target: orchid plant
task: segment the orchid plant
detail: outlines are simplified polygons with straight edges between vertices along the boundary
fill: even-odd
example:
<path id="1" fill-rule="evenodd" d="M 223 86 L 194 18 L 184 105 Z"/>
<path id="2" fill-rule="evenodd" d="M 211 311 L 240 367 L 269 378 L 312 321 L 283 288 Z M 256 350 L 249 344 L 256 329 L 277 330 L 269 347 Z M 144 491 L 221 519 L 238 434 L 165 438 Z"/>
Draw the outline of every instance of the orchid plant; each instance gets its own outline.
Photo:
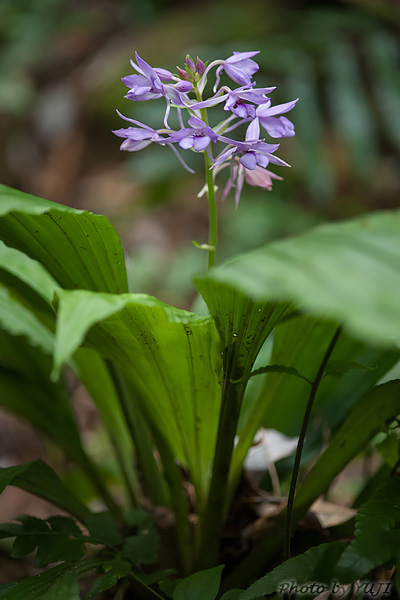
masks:
<path id="1" fill-rule="evenodd" d="M 174 74 L 162 68 L 153 68 L 136 53 L 135 73 L 123 78 L 129 100 L 138 101 L 165 99 L 164 126 L 158 129 L 121 115 L 131 126 L 113 132 L 123 139 L 121 149 L 136 152 L 153 143 L 170 147 L 187 170 L 192 171 L 180 151 L 203 153 L 210 218 L 207 272 L 193 279 L 205 303 L 205 314 L 180 310 L 144 293 L 130 293 L 121 242 L 106 218 L 0 186 L 0 405 L 42 430 L 83 477 L 87 492 L 69 484 L 42 460 L 0 467 L 0 493 L 10 484 L 48 500 L 64 512 L 44 519 L 23 514 L 0 526 L 0 540 L 12 540 L 11 557 L 22 558 L 33 553 L 39 574 L 0 586 L 0 600 L 90 600 L 93 596 L 118 600 L 141 597 L 141 590 L 162 600 L 214 600 L 221 593 L 224 600 L 256 600 L 274 593 L 321 594 L 339 590 L 344 598 L 354 588 L 367 590 L 367 579 L 375 576 L 400 590 L 396 569 L 399 565 L 399 443 L 400 383 L 398 372 L 400 334 L 399 213 L 394 211 L 318 227 L 302 235 L 269 244 L 215 267 L 217 236 L 216 177 L 227 172 L 222 199 L 234 188 L 237 207 L 245 182 L 269 191 L 276 176 L 268 165 L 289 166 L 274 154 L 280 145 L 264 141 L 262 130 L 274 139 L 294 136 L 294 125 L 284 116 L 298 100 L 273 106 L 268 96 L 275 88 L 257 88 L 253 78 L 257 71 L 256 52 L 236 52 L 226 59 L 206 64 L 187 55 L 184 68 Z M 380 452 L 382 464 L 358 495 L 348 517 L 333 525 L 324 525 L 315 504 L 345 467 L 368 447 Z M 71 377 L 84 385 L 98 412 L 106 436 L 103 442 L 114 476 L 112 481 L 82 435 L 69 399 Z M 269 428 L 294 438 L 285 465 L 267 458 L 263 470 L 273 487 L 244 484 L 243 471 L 256 435 L 263 440 Z M 219 105 L 228 115 L 215 125 L 210 113 Z M 215 68 L 215 81 L 210 97 L 206 97 L 207 79 Z M 171 109 L 176 110 L 180 130 L 169 127 Z M 224 74 L 240 87 L 220 85 Z M 308 536 L 301 533 L 300 521 L 308 523 Z M 231 137 L 243 125 L 244 139 Z"/>
<path id="2" fill-rule="evenodd" d="M 166 100 L 164 127 L 156 130 L 147 125 L 119 114 L 124 119 L 136 125 L 114 131 L 115 135 L 125 138 L 120 149 L 127 151 L 138 151 L 153 143 L 170 147 L 176 154 L 183 165 L 189 172 L 193 172 L 180 155 L 175 145 L 184 150 L 190 149 L 204 154 L 206 177 L 206 187 L 209 206 L 210 223 L 208 244 L 203 246 L 209 251 L 208 267 L 213 266 L 217 239 L 217 216 L 215 192 L 215 175 L 226 167 L 230 167 L 230 174 L 222 198 L 225 198 L 231 188 L 236 186 L 235 201 L 238 207 L 244 180 L 251 185 L 267 189 L 272 189 L 272 179 L 281 179 L 266 168 L 270 163 L 281 166 L 290 166 L 274 154 L 280 144 L 266 143 L 260 136 L 261 126 L 272 139 L 295 136 L 293 123 L 283 116 L 276 117 L 290 111 L 299 99 L 272 107 L 269 95 L 276 87 L 257 88 L 253 76 L 260 68 L 253 58 L 259 51 L 246 52 L 235 52 L 228 59 L 212 61 L 207 67 L 201 59 L 197 58 L 196 62 L 187 54 L 184 69 L 178 68 L 177 76 L 162 68 L 153 68 L 136 53 L 136 62 L 130 61 L 137 74 L 124 77 L 121 81 L 130 89 L 125 97 L 135 102 L 158 99 L 162 97 Z M 210 125 L 208 110 L 223 103 L 228 117 L 215 125 Z M 212 69 L 217 69 L 212 97 L 204 99 L 208 76 Z M 245 140 L 235 140 L 224 135 L 246 124 Z M 168 123 L 171 107 L 176 108 L 180 130 L 171 130 Z M 220 77 L 223 72 L 240 87 L 232 89 L 226 85 L 220 86 Z M 219 143 L 224 146 L 214 158 L 212 149 Z"/>

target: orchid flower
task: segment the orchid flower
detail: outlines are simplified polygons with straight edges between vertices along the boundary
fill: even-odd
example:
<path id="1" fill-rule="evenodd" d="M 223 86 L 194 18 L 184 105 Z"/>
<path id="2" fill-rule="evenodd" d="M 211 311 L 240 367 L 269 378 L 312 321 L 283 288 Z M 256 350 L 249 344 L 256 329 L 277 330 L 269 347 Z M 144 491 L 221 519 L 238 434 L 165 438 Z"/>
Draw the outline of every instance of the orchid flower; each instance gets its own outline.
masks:
<path id="1" fill-rule="evenodd" d="M 298 99 L 287 103 L 274 106 L 269 103 L 258 106 L 256 110 L 256 115 L 260 123 L 270 136 L 275 138 L 282 137 L 291 137 L 295 135 L 294 126 L 292 122 L 285 117 L 276 118 L 275 116 L 290 111 L 297 103 Z"/>
<path id="2" fill-rule="evenodd" d="M 131 60 L 131 65 L 140 75 L 130 75 L 122 78 L 122 82 L 129 88 L 126 98 L 135 101 L 143 101 L 165 97 L 167 105 L 164 121 L 165 126 L 168 127 L 168 117 L 170 112 L 171 102 L 177 106 L 185 106 L 188 100 L 186 97 L 187 92 L 192 90 L 193 84 L 188 81 L 182 81 L 177 78 L 169 71 L 165 69 L 153 68 L 139 56 L 136 51 L 135 55 L 138 65 Z M 171 81 L 177 79 L 177 84 L 165 84 L 164 81 Z"/>
<path id="3" fill-rule="evenodd" d="M 226 197 L 231 188 L 235 186 L 235 204 L 238 205 L 244 182 L 265 189 L 271 189 L 273 179 L 282 179 L 266 168 L 270 163 L 282 166 L 290 166 L 274 154 L 280 145 L 268 143 L 259 136 L 261 126 L 272 138 L 289 137 L 295 135 L 293 123 L 283 115 L 292 109 L 298 100 L 273 106 L 268 95 L 276 88 L 272 87 L 257 88 L 251 77 L 260 69 L 253 59 L 259 51 L 235 52 L 228 59 L 212 61 L 208 66 L 199 58 L 195 61 L 187 54 L 183 69 L 178 67 L 177 75 L 165 69 L 152 67 L 135 52 L 136 62 L 130 61 L 136 73 L 122 78 L 123 82 L 129 89 L 125 97 L 136 102 L 164 98 L 167 104 L 164 119 L 164 128 L 156 129 L 118 113 L 122 118 L 131 123 L 129 127 L 115 130 L 114 134 L 124 139 L 121 145 L 121 150 L 138 151 L 153 143 L 170 147 L 187 170 L 193 172 L 180 155 L 179 148 L 203 153 L 206 167 L 206 187 L 210 210 L 209 242 L 206 246 L 209 254 L 209 267 L 213 265 L 217 234 L 217 216 L 214 181 L 216 174 L 226 167 L 230 166 L 230 176 L 226 184 L 222 197 Z M 214 126 L 209 120 L 208 110 L 222 103 L 229 116 Z M 212 68 L 216 68 L 213 95 L 208 98 L 203 97 L 208 75 Z M 168 124 L 168 118 L 172 107 L 176 108 L 180 130 L 172 130 Z M 225 135 L 246 124 L 245 140 L 235 140 Z M 223 72 L 240 87 L 232 88 L 225 85 L 219 88 L 220 77 Z M 213 147 L 216 143 L 223 146 L 214 159 Z"/>
<path id="4" fill-rule="evenodd" d="M 206 149 L 212 141 L 215 142 L 218 140 L 218 135 L 202 120 L 194 116 L 193 116 L 187 121 L 191 128 L 184 128 L 177 132 L 172 132 L 170 138 L 172 142 L 177 142 L 182 149 L 186 149 L 193 148 L 194 151 L 200 152 Z"/>

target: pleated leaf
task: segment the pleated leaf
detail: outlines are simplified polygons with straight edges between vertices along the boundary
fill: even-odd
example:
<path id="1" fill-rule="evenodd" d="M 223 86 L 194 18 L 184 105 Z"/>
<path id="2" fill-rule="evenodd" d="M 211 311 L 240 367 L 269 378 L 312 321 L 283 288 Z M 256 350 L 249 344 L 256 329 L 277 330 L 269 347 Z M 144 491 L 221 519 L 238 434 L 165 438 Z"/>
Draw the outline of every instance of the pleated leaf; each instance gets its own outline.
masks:
<path id="1" fill-rule="evenodd" d="M 132 390 L 133 401 L 139 403 L 151 426 L 156 428 L 167 440 L 176 457 L 188 466 L 199 493 L 206 488 L 210 463 L 214 449 L 221 390 L 219 380 L 221 367 L 220 341 L 211 317 L 203 317 L 171 307 L 149 296 L 141 294 L 126 294 L 120 295 L 98 294 L 86 291 L 58 291 L 59 304 L 55 356 L 55 374 L 85 339 L 85 344 L 99 351 L 103 357 L 113 361 L 124 371 Z"/>
<path id="2" fill-rule="evenodd" d="M 390 347 L 400 340 L 400 307 L 398 300 L 400 293 L 400 211 L 373 214 L 342 223 L 320 226 L 303 235 L 274 243 L 243 255 L 210 272 L 207 279 L 227 284 L 258 301 L 294 301 L 300 310 L 344 323 L 350 332 L 364 341 Z"/>
<path id="3" fill-rule="evenodd" d="M 58 204 L 0 185 L 0 237 L 6 245 L 16 248 L 41 263 L 61 286 L 70 289 L 79 288 L 118 293 L 127 291 L 127 279 L 123 253 L 119 239 L 106 217 Z"/>
<path id="4" fill-rule="evenodd" d="M 24 336 L 32 346 L 38 348 L 45 353 L 51 355 L 53 351 L 54 345 L 53 334 L 38 319 L 30 310 L 26 308 L 12 296 L 7 288 L 0 284 L 0 328 L 15 336 Z"/>
<path id="5" fill-rule="evenodd" d="M 51 304 L 55 288 L 59 286 L 40 263 L 30 258 L 24 253 L 14 248 L 10 248 L 0 241 L 0 281 L 1 279 L 1 270 L 6 272 L 15 277 L 28 286 L 50 305 Z"/>

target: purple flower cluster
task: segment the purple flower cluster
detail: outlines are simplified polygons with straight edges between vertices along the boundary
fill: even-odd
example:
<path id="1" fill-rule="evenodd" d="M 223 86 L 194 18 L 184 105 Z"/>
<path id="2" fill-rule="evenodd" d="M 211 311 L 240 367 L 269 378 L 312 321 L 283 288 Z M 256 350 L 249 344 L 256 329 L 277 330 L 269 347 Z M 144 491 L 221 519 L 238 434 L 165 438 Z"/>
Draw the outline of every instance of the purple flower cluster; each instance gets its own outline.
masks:
<path id="1" fill-rule="evenodd" d="M 169 146 L 188 170 L 193 172 L 185 163 L 176 147 L 197 152 L 205 152 L 214 175 L 225 167 L 230 165 L 230 175 L 223 194 L 224 198 L 232 187 L 236 187 L 235 199 L 238 204 L 244 180 L 252 185 L 268 189 L 272 189 L 272 179 L 282 179 L 265 168 L 271 163 L 282 166 L 290 166 L 274 154 L 279 147 L 277 143 L 267 143 L 261 136 L 261 128 L 273 139 L 295 136 L 294 124 L 283 115 L 294 107 L 297 100 L 273 106 L 268 95 L 275 87 L 257 88 L 251 78 L 260 68 L 253 58 L 259 51 L 237 52 L 225 60 L 215 60 L 207 66 L 198 58 L 195 64 L 188 54 L 185 64 L 185 70 L 178 68 L 177 76 L 165 69 L 152 67 L 136 54 L 136 62 L 130 61 L 136 73 L 122 78 L 122 82 L 129 90 L 125 97 L 134 101 L 141 101 L 164 98 L 166 102 L 164 128 L 154 129 L 138 121 L 119 115 L 134 125 L 114 131 L 115 135 L 124 138 L 120 149 L 130 151 L 140 150 L 152 143 Z M 223 110 L 230 114 L 216 126 L 209 126 L 207 109 L 223 103 Z M 203 99 L 208 74 L 216 66 L 216 77 L 212 97 Z M 246 123 L 245 141 L 232 139 L 225 134 Z M 171 106 L 177 110 L 180 130 L 172 130 L 168 123 Z M 223 72 L 240 87 L 233 89 L 225 85 L 220 87 L 220 79 Z M 214 158 L 212 149 L 217 144 L 224 146 Z M 188 120 L 185 125 L 184 114 Z"/>

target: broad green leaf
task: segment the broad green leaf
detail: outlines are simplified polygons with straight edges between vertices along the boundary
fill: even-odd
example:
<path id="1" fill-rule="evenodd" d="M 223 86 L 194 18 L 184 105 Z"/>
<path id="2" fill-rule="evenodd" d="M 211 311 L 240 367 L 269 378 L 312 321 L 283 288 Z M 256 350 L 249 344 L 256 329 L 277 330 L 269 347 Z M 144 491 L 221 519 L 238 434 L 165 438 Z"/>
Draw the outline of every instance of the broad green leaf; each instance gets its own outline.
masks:
<path id="1" fill-rule="evenodd" d="M 243 255 L 209 272 L 205 280 L 223 283 L 258 301 L 294 301 L 300 310 L 340 322 L 354 335 L 365 342 L 390 347 L 400 340 L 400 309 L 397 299 L 400 294 L 400 269 L 399 265 L 400 247 L 400 210 L 372 214 L 360 217 L 351 221 L 320 226 L 303 235 L 273 243 Z"/>
<path id="2" fill-rule="evenodd" d="M 336 576 L 344 583 L 360 579 L 367 575 L 374 569 L 389 561 L 395 562 L 398 551 L 400 539 L 400 479 L 396 477 L 390 477 L 375 493 L 370 500 L 361 506 L 356 517 L 355 532 L 354 538 L 346 548 L 341 557 L 337 566 Z"/>
<path id="3" fill-rule="evenodd" d="M 90 517 L 91 513 L 87 507 L 77 499 L 69 489 L 63 485 L 54 471 L 46 464 L 40 460 L 12 467 L 0 468 L 0 494 L 8 484 L 16 486 L 43 498 L 54 504 L 74 516 L 82 522 L 84 522 Z"/>
<path id="4" fill-rule="evenodd" d="M 176 458 L 189 468 L 199 496 L 207 487 L 210 464 L 214 449 L 221 390 L 219 380 L 221 367 L 220 342 L 212 319 L 173 308 L 151 297 L 141 294 L 108 295 L 82 291 L 58 291 L 59 307 L 56 337 L 55 366 L 56 371 L 68 359 L 85 337 L 85 345 L 98 350 L 103 357 L 112 361 L 125 373 L 132 390 L 132 401 L 138 403 L 151 427 L 155 428 L 168 442 Z"/>
<path id="5" fill-rule="evenodd" d="M 60 299 L 60 308 L 57 319 L 56 349 L 55 350 L 53 378 L 58 377 L 60 372 L 61 366 L 71 358 L 75 351 L 82 343 L 88 330 L 95 324 L 123 309 L 127 300 L 126 296 L 122 295 L 111 295 L 93 294 L 87 293 L 83 295 L 79 294 L 65 295 L 62 290 L 58 290 L 56 298 Z M 69 298 L 67 302 L 62 301 L 65 298 Z"/>
<path id="6" fill-rule="evenodd" d="M 175 588 L 173 594 L 173 600 L 215 600 L 219 590 L 222 571 L 225 565 L 220 565 L 216 567 L 198 572 L 180 581 Z"/>
<path id="7" fill-rule="evenodd" d="M 6 246 L 3 242 L 0 242 L 0 268 L 21 280 L 25 284 L 30 287 L 42 298 L 50 305 L 53 299 L 54 291 L 58 286 L 56 282 L 39 262 L 30 258 L 25 254 L 17 249 Z"/>
<path id="8" fill-rule="evenodd" d="M 211 314 L 214 318 L 221 337 L 222 349 L 225 355 L 225 361 L 229 361 L 244 378 L 250 375 L 251 369 L 262 345 L 277 323 L 290 316 L 293 309 L 289 303 L 261 302 L 256 302 L 249 294 L 239 291 L 235 285 L 226 285 L 206 275 L 195 277 L 195 283 L 196 287 L 206 302 Z"/>
<path id="9" fill-rule="evenodd" d="M 39 348 L 46 354 L 52 354 L 54 347 L 54 341 L 52 333 L 39 321 L 31 311 L 26 308 L 11 296 L 8 290 L 0 284 L 0 327 L 15 336 L 25 336 L 32 346 Z"/>
<path id="10" fill-rule="evenodd" d="M 302 515 L 312 503 L 318 497 L 327 489 L 330 483 L 340 472 L 366 445 L 381 428 L 385 426 L 386 422 L 395 418 L 400 411 L 400 380 L 396 380 L 377 386 L 367 393 L 351 410 L 342 426 L 333 438 L 325 452 L 321 455 L 299 487 L 294 503 L 295 514 Z"/>
<path id="11" fill-rule="evenodd" d="M 1 185 L 0 190 L 0 237 L 6 245 L 16 248 L 42 264 L 61 286 L 70 289 L 81 288 L 116 293 L 127 292 L 127 279 L 123 253 L 120 242 L 113 228 L 105 217 L 51 202 Z"/>
<path id="12" fill-rule="evenodd" d="M 314 582 L 324 582 L 318 571 L 327 563 L 329 567 L 333 567 L 346 546 L 346 542 L 335 542 L 313 547 L 303 554 L 297 556 L 286 561 L 274 569 L 269 573 L 254 583 L 245 591 L 239 596 L 238 600 L 253 600 L 262 596 L 276 592 L 282 593 L 288 592 L 291 584 L 301 584 L 309 581 Z"/>

